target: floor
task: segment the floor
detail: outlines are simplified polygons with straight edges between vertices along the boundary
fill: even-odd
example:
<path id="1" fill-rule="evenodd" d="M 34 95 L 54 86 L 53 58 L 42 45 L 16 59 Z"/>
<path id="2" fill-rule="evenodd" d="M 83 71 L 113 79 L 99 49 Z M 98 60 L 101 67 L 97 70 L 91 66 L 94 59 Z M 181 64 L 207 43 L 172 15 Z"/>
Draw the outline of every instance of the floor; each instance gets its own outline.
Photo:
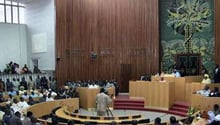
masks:
<path id="1" fill-rule="evenodd" d="M 182 119 L 184 117 L 177 116 L 170 114 L 163 113 L 153 112 L 147 111 L 127 110 L 111 110 L 111 111 L 114 117 L 115 116 L 119 116 L 130 115 L 139 114 L 143 116 L 143 118 L 149 118 L 152 123 L 156 117 L 160 117 L 162 120 L 162 122 L 166 122 L 169 121 L 170 116 L 174 116 L 178 119 Z M 83 115 L 87 115 L 96 116 L 96 112 L 95 110 L 89 111 L 84 109 L 80 109 L 79 112 L 79 113 Z"/>

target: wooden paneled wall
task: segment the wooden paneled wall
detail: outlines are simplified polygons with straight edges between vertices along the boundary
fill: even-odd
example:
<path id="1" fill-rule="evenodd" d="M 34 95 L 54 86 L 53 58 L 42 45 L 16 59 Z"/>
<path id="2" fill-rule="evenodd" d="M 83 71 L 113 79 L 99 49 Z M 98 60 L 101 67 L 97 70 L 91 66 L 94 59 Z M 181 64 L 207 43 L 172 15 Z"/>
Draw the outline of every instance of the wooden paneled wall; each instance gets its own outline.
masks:
<path id="1" fill-rule="evenodd" d="M 214 23 L 215 29 L 215 60 L 216 64 L 219 64 L 220 66 L 220 8 L 219 10 L 220 6 L 220 0 L 215 0 L 215 25 Z"/>
<path id="2" fill-rule="evenodd" d="M 56 76 L 61 86 L 67 79 L 76 81 L 77 80 L 94 80 L 115 79 L 117 80 L 122 91 L 127 91 L 128 89 L 128 80 L 135 79 L 139 79 L 142 74 L 156 73 L 160 70 L 159 57 L 159 27 L 158 0 L 56 0 L 56 51 L 57 57 Z M 92 54 L 97 55 L 97 57 L 93 59 Z"/>

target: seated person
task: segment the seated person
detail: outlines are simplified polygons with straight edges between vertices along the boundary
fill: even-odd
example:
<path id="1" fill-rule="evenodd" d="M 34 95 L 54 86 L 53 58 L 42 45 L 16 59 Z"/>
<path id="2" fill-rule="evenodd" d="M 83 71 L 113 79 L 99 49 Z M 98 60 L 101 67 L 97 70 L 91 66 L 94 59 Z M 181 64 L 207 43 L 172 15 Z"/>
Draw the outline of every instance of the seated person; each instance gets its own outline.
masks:
<path id="1" fill-rule="evenodd" d="M 25 101 L 23 97 L 20 97 L 20 102 L 18 102 L 18 106 L 22 109 L 20 110 L 23 111 L 27 108 L 30 107 L 26 101 Z"/>
<path id="2" fill-rule="evenodd" d="M 58 94 L 54 91 L 52 91 L 52 89 L 47 90 L 49 91 L 48 94 L 50 93 L 52 97 L 58 96 L 56 95 Z"/>
<path id="3" fill-rule="evenodd" d="M 98 88 L 99 86 L 94 83 L 96 82 L 92 82 L 92 84 L 89 84 L 88 87 L 91 88 Z"/>
<path id="4" fill-rule="evenodd" d="M 219 105 L 218 104 L 214 104 L 213 107 L 213 109 L 207 112 L 207 113 L 209 117 L 209 122 L 212 123 L 210 122 L 214 121 L 216 114 L 217 116 L 220 112 Z"/>
<path id="5" fill-rule="evenodd" d="M 28 69 L 27 64 L 25 64 L 23 68 L 22 66 L 22 73 L 29 73 L 29 67 Z"/>
<path id="6" fill-rule="evenodd" d="M 154 125 L 161 125 L 161 118 L 157 117 L 154 121 Z"/>
<path id="7" fill-rule="evenodd" d="M 164 78 L 165 73 L 163 72 L 161 72 L 160 77 L 160 82 L 166 82 L 166 80 Z"/>
<path id="8" fill-rule="evenodd" d="M 17 95 L 16 91 L 13 91 L 15 90 L 11 88 L 9 92 L 8 90 L 8 95 L 11 94 L 12 96 L 16 96 Z"/>
<path id="9" fill-rule="evenodd" d="M 33 105 L 37 103 L 38 102 L 34 101 L 35 100 L 31 97 L 33 96 L 29 96 L 28 103 L 27 101 L 28 105 Z"/>
<path id="10" fill-rule="evenodd" d="M 176 77 L 181 77 L 181 76 L 180 72 L 176 69 L 175 68 L 172 74 Z"/>
<path id="11" fill-rule="evenodd" d="M 213 112 L 215 115 L 215 116 L 219 114 L 220 113 L 220 109 L 218 104 L 214 104 L 213 108 Z"/>
<path id="12" fill-rule="evenodd" d="M 210 84 L 211 83 L 211 79 L 210 79 L 208 74 L 204 74 L 204 75 L 203 79 L 201 83 L 206 84 Z"/>
<path id="13" fill-rule="evenodd" d="M 49 93 L 46 98 L 46 101 L 54 101 L 53 96 L 52 98 L 51 93 Z"/>
<path id="14" fill-rule="evenodd" d="M 14 97 L 12 105 L 10 106 L 10 110 L 11 108 L 14 113 L 18 111 L 21 111 L 22 109 L 18 103 L 18 100 L 15 98 Z"/>
<path id="15" fill-rule="evenodd" d="M 3 94 L 3 92 L 0 92 L 0 103 L 4 102 L 5 100 Z"/>
<path id="16" fill-rule="evenodd" d="M 29 98 L 29 94 L 28 96 L 27 92 L 24 92 L 24 94 L 22 96 L 23 99 L 27 100 Z"/>
<path id="17" fill-rule="evenodd" d="M 218 87 L 214 87 L 214 89 L 210 92 L 209 96 L 212 97 L 220 97 L 220 95 Z"/>
<path id="18" fill-rule="evenodd" d="M 170 125 L 180 125 L 178 121 L 177 121 L 175 116 L 171 116 L 170 119 Z"/>
<path id="19" fill-rule="evenodd" d="M 201 94 L 203 96 L 209 96 L 210 92 L 211 92 L 209 88 L 210 87 L 206 85 L 202 90 L 197 90 L 199 91 L 194 92 L 194 95 L 196 93 L 197 94 Z"/>

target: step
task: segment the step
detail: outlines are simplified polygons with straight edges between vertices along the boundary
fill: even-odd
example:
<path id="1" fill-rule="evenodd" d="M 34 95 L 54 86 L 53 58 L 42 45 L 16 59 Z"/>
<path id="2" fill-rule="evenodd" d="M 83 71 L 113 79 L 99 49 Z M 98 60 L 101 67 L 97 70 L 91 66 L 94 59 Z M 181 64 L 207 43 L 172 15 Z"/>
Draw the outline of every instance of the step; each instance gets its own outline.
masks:
<path id="1" fill-rule="evenodd" d="M 114 106 L 140 106 L 144 107 L 144 103 L 114 103 Z"/>
<path id="2" fill-rule="evenodd" d="M 136 102 L 132 101 L 134 102 L 130 101 L 114 101 L 114 104 L 128 104 L 126 103 L 131 104 L 144 104 L 144 102 Z"/>
<path id="3" fill-rule="evenodd" d="M 136 103 L 144 103 L 144 100 L 140 100 L 128 99 L 117 99 L 113 101 L 116 102 L 123 102 Z"/>
<path id="4" fill-rule="evenodd" d="M 121 109 L 134 110 L 145 110 L 145 108 L 143 107 L 129 106 L 114 106 L 114 109 Z"/>
<path id="5" fill-rule="evenodd" d="M 187 113 L 178 111 L 170 110 L 167 112 L 170 114 L 178 115 L 179 116 L 186 117 L 187 115 Z"/>
<path id="6" fill-rule="evenodd" d="M 175 102 L 173 106 L 179 107 L 183 107 L 188 108 L 189 106 L 189 104 L 185 102 L 181 102 L 177 101 L 178 102 Z"/>
<path id="7" fill-rule="evenodd" d="M 173 106 L 173 107 L 170 108 L 170 110 L 172 110 L 184 112 L 188 112 L 188 108 L 185 108 Z"/>

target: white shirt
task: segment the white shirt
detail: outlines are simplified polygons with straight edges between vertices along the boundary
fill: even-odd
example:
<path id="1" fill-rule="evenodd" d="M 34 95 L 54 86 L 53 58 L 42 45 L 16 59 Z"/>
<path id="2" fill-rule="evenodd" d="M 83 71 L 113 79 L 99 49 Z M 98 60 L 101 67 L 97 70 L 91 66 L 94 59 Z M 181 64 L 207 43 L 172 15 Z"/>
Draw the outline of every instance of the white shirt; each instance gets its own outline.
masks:
<path id="1" fill-rule="evenodd" d="M 201 94 L 203 96 L 209 96 L 210 92 L 210 90 L 203 90 L 205 89 L 197 91 L 197 94 Z"/>
<path id="2" fill-rule="evenodd" d="M 21 100 L 18 104 L 19 106 L 22 110 L 28 108 L 26 107 L 30 107 L 27 103 L 26 101 L 21 102 Z"/>
<path id="3" fill-rule="evenodd" d="M 10 108 L 12 109 L 14 113 L 18 111 L 21 112 L 22 108 L 18 105 L 18 102 L 17 104 L 13 103 Z"/>
<path id="4" fill-rule="evenodd" d="M 96 85 L 90 85 L 87 87 L 92 88 L 98 88 L 98 85 L 94 84 Z"/>
<path id="5" fill-rule="evenodd" d="M 52 97 L 48 98 L 47 96 L 46 101 L 54 101 L 54 99 Z"/>

